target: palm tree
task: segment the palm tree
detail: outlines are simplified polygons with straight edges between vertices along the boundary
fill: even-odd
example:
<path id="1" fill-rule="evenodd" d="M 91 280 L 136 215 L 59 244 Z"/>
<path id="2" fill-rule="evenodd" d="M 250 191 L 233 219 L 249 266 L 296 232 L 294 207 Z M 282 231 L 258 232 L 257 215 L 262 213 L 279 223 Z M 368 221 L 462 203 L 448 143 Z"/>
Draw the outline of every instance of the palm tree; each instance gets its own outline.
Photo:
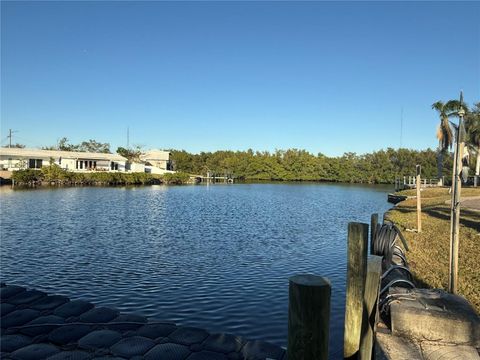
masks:
<path id="1" fill-rule="evenodd" d="M 465 117 L 465 123 L 467 134 L 467 141 L 470 146 L 476 153 L 476 160 L 475 175 L 480 177 L 480 102 L 473 105 L 475 106 L 469 111 L 468 111 Z"/>
<path id="2" fill-rule="evenodd" d="M 438 176 L 441 180 L 443 173 L 443 157 L 445 153 L 448 149 L 452 147 L 454 140 L 454 136 L 450 122 L 449 117 L 456 116 L 457 113 L 460 107 L 460 102 L 457 100 L 451 100 L 445 103 L 442 101 L 438 101 L 432 104 L 432 108 L 438 112 L 440 119 L 440 123 L 437 129 L 437 137 L 439 141 L 438 156 Z"/>

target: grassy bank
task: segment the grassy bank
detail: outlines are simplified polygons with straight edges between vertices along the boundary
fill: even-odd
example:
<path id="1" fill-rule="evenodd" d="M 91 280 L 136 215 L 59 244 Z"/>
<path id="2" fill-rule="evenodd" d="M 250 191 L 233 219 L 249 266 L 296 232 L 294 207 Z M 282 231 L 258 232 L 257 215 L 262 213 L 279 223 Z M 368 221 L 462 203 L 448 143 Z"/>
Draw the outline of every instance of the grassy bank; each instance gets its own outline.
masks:
<path id="1" fill-rule="evenodd" d="M 136 173 L 120 173 L 100 172 L 80 173 L 70 172 L 62 169 L 56 165 L 51 165 L 38 170 L 28 169 L 24 170 L 14 171 L 12 177 L 16 184 L 21 185 L 140 185 L 163 184 L 184 184 L 188 182 L 190 177 L 189 174 L 179 172 L 175 173 L 160 174 Z"/>
<path id="2" fill-rule="evenodd" d="M 445 202 L 451 200 L 447 189 L 441 188 L 422 190 L 422 233 L 403 232 L 407 239 L 410 250 L 406 253 L 409 264 L 419 286 L 448 289 L 450 227 L 450 204 Z M 478 269 L 480 256 L 480 212 L 463 208 L 461 209 L 460 230 L 459 265 L 459 293 L 467 298 L 480 313 L 480 273 Z M 416 199 L 408 199 L 400 203 L 386 214 L 387 219 L 399 225 L 401 229 L 416 229 Z M 475 196 L 480 196 L 480 189 L 466 188 L 462 190 L 462 197 Z M 398 193 L 405 195 L 412 196 L 416 195 L 416 190 L 408 190 Z"/>

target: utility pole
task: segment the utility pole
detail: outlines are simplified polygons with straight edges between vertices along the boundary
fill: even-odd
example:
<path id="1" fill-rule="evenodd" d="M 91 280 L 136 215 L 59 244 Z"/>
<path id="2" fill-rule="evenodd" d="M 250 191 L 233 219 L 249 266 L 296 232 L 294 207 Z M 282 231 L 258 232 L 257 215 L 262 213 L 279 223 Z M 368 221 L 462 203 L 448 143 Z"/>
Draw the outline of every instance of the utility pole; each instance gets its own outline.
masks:
<path id="1" fill-rule="evenodd" d="M 456 134 L 456 141 L 452 182 L 451 213 L 450 253 L 449 274 L 449 292 L 454 294 L 457 293 L 458 285 L 458 262 L 459 240 L 460 201 L 461 191 L 461 179 L 460 175 L 462 167 L 462 159 L 464 147 L 465 131 L 463 122 L 463 118 L 465 114 L 465 110 L 463 108 L 463 91 L 460 94 L 460 108 L 458 112 L 459 122 Z"/>
<path id="2" fill-rule="evenodd" d="M 18 131 L 12 131 L 12 129 L 9 129 L 9 135 L 7 136 L 9 139 L 9 146 L 7 147 L 11 148 L 12 144 L 12 134 Z"/>

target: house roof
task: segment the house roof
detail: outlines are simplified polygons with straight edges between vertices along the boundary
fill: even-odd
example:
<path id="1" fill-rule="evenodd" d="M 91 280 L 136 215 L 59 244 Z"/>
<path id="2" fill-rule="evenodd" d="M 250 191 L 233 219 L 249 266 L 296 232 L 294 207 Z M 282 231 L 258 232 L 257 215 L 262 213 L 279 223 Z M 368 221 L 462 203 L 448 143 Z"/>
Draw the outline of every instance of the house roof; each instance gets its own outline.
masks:
<path id="1" fill-rule="evenodd" d="M 31 148 L 0 148 L 0 155 L 5 156 L 17 157 L 18 156 L 22 157 L 37 158 L 60 158 L 58 157 L 73 159 L 105 160 L 114 161 L 126 161 L 127 159 L 118 154 L 99 153 L 85 152 L 69 151 L 51 150 L 35 149 Z"/>
<path id="2" fill-rule="evenodd" d="M 140 155 L 140 159 L 146 161 L 158 161 L 167 160 L 167 162 L 170 158 L 170 152 L 156 149 L 154 150 L 150 150 Z"/>

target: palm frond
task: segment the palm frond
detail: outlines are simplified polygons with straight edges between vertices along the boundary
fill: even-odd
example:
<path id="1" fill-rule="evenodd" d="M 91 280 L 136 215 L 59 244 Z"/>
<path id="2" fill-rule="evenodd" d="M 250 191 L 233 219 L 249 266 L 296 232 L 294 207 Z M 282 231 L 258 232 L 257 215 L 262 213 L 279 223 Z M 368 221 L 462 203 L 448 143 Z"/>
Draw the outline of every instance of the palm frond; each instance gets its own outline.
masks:
<path id="1" fill-rule="evenodd" d="M 458 111 L 462 108 L 466 111 L 468 108 L 466 104 L 461 102 L 458 100 L 450 100 L 444 105 L 445 113 L 449 116 L 458 116 Z"/>
<path id="2" fill-rule="evenodd" d="M 432 109 L 436 110 L 440 113 L 441 113 L 445 110 L 444 109 L 445 104 L 441 101 L 438 101 L 432 104 Z"/>

